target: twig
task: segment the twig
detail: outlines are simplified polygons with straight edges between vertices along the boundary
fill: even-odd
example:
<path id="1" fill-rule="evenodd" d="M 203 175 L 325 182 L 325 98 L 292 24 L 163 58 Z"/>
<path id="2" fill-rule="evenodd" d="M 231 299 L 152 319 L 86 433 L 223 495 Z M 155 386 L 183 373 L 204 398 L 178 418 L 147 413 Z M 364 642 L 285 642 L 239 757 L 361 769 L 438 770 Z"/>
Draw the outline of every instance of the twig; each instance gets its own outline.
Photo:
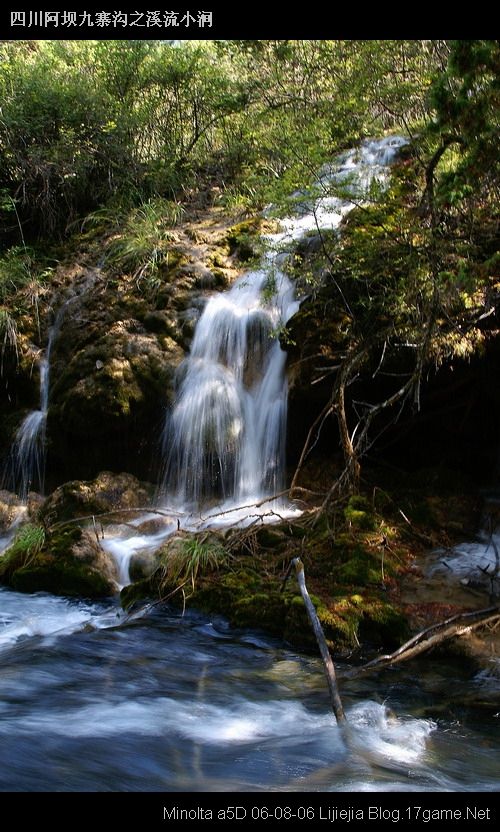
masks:
<path id="1" fill-rule="evenodd" d="M 96 539 L 98 546 L 100 545 L 99 542 L 99 536 L 97 530 L 95 518 L 95 515 L 93 515 L 92 518 L 93 528 Z"/>
<path id="2" fill-rule="evenodd" d="M 265 503 L 273 501 L 290 493 L 290 489 L 286 489 L 276 494 L 265 498 L 260 501 L 235 507 L 222 511 L 213 513 L 204 517 L 200 514 L 200 520 L 204 522 L 213 518 L 221 516 L 248 508 L 258 508 L 265 504 Z"/>
<path id="3" fill-rule="evenodd" d="M 310 428 L 305 441 L 290 487 L 291 492 L 296 486 L 297 479 L 307 455 L 310 453 L 310 444 L 313 432 L 319 423 L 321 422 L 316 441 L 317 442 L 324 422 L 333 410 L 331 402 L 326 405 L 316 418 Z"/>

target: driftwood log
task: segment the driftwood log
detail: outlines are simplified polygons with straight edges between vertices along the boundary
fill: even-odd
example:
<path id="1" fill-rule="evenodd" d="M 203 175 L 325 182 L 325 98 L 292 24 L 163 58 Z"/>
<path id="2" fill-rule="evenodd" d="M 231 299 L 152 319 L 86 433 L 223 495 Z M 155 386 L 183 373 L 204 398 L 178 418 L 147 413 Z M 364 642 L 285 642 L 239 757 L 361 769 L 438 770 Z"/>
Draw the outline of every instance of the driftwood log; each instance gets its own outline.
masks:
<path id="1" fill-rule="evenodd" d="M 500 606 L 496 605 L 480 610 L 458 614 L 423 630 L 414 636 L 391 654 L 381 656 L 359 667 L 346 672 L 345 678 L 352 678 L 382 669 L 418 656 L 436 647 L 447 640 L 466 635 L 483 626 L 494 626 L 500 623 Z"/>

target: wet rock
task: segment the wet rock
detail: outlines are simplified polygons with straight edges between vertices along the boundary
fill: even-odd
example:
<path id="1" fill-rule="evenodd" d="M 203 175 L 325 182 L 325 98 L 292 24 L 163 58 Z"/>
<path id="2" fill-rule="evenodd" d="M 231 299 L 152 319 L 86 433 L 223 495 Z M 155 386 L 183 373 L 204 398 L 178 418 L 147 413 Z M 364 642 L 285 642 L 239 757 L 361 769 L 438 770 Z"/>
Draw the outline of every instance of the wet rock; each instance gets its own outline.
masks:
<path id="1" fill-rule="evenodd" d="M 94 535 L 90 530 L 82 529 L 80 538 L 76 540 L 71 547 L 70 553 L 78 563 L 88 566 L 94 570 L 96 570 L 111 584 L 117 580 L 118 576 L 116 565 L 112 557 L 109 553 L 102 549 Z"/>
<path id="2" fill-rule="evenodd" d="M 160 560 L 157 553 L 147 552 L 136 552 L 131 558 L 129 566 L 129 572 L 130 580 L 133 582 L 141 581 L 150 578 L 158 567 Z"/>
<path id="3" fill-rule="evenodd" d="M 175 518 L 171 517 L 160 516 L 158 517 L 150 518 L 145 520 L 136 526 L 138 534 L 145 535 L 154 535 L 160 533 L 175 522 Z"/>
<path id="4" fill-rule="evenodd" d="M 20 513 L 22 513 L 25 509 L 20 498 L 16 495 L 6 490 L 0 490 L 0 533 L 7 531 L 16 520 Z"/>

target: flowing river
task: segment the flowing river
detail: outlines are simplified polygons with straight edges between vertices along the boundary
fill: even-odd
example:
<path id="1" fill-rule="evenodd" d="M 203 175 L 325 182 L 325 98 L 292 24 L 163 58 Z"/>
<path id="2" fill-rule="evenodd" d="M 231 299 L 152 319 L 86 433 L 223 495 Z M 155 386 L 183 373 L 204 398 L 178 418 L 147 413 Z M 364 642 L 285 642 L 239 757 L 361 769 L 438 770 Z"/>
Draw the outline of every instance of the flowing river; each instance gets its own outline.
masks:
<path id="1" fill-rule="evenodd" d="M 350 728 L 347 738 L 341 734 L 331 713 L 321 663 L 317 658 L 298 654 L 284 644 L 253 631 L 232 631 L 223 620 L 188 613 L 183 617 L 163 607 L 151 607 L 143 614 L 127 618 L 115 602 L 87 603 L 39 594 L 28 596 L 0 588 L 0 789 L 4 791 L 294 791 L 358 792 L 363 791 L 497 791 L 500 780 L 500 714 L 493 698 L 498 688 L 498 666 L 492 661 L 491 672 L 432 657 L 355 681 L 339 678 Z"/>

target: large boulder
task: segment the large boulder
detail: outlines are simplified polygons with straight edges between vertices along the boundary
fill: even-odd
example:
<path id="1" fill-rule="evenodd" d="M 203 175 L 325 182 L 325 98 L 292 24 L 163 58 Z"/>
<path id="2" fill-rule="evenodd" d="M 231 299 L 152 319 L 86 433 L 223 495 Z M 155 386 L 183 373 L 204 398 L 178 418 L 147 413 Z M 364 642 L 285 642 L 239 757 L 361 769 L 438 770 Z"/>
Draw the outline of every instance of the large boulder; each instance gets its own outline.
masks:
<path id="1" fill-rule="evenodd" d="M 93 476 L 99 467 L 122 468 L 127 467 L 143 476 L 148 474 L 165 408 L 172 399 L 175 371 L 185 354 L 182 311 L 190 302 L 194 282 L 185 276 L 177 284 L 174 273 L 166 272 L 155 293 L 148 292 L 130 276 L 122 275 L 112 278 L 96 270 L 89 275 L 74 276 L 68 299 L 60 317 L 51 352 L 51 382 L 47 434 L 49 442 L 48 470 L 57 472 L 57 480 Z"/>
<path id="2" fill-rule="evenodd" d="M 116 474 L 108 471 L 103 471 L 94 480 L 88 481 L 73 480 L 60 486 L 45 500 L 39 511 L 39 518 L 48 526 L 72 519 L 86 517 L 136 508 L 143 508 L 151 503 L 154 492 L 154 485 L 140 481 L 132 475 L 127 473 Z"/>

